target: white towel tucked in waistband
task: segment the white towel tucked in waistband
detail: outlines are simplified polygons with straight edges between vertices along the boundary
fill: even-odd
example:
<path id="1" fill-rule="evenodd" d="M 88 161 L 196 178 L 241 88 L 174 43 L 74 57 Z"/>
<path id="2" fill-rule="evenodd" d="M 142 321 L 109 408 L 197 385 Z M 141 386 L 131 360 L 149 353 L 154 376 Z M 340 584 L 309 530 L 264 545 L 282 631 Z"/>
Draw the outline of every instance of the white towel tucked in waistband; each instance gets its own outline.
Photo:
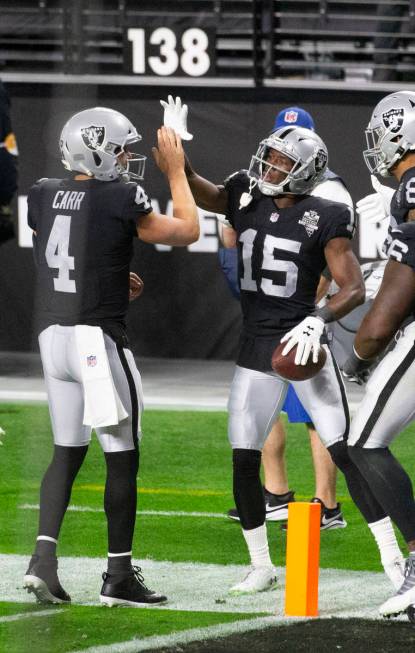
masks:
<path id="1" fill-rule="evenodd" d="M 83 424 L 93 427 L 101 427 L 115 425 L 129 416 L 123 405 L 114 384 L 107 355 L 102 328 L 84 325 L 76 325 L 75 330 L 75 338 L 80 362 L 84 394 L 84 413 Z"/>

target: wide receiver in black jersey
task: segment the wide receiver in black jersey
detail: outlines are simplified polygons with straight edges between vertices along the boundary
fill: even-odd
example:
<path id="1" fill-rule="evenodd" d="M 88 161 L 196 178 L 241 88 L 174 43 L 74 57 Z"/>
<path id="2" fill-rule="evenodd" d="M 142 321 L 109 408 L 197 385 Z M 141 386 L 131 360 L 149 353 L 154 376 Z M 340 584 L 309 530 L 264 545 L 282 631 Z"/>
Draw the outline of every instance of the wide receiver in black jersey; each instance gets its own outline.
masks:
<path id="1" fill-rule="evenodd" d="M 401 328 L 400 336 L 394 349 L 386 355 L 369 380 L 364 397 L 353 420 L 349 442 L 349 454 L 367 480 L 373 494 L 388 516 L 398 527 L 408 545 L 409 555 L 397 594 L 382 605 L 380 611 L 384 616 L 402 612 L 415 602 L 415 505 L 411 480 L 389 449 L 393 440 L 415 417 L 415 159 L 415 92 L 396 92 L 381 100 L 374 110 L 366 132 L 369 148 L 364 154 L 369 170 L 384 176 L 393 175 L 399 184 L 390 204 L 390 230 L 386 245 L 389 258 L 379 292 L 356 335 L 353 354 L 345 364 L 344 371 L 352 380 L 363 381 L 367 370 Z M 394 538 L 392 527 L 388 537 L 391 546 Z"/>
<path id="2" fill-rule="evenodd" d="M 184 155 L 180 138 L 170 128 L 158 129 L 158 148 L 152 148 L 156 163 L 167 178 L 173 198 L 173 218 L 154 212 L 144 190 L 136 181 L 143 179 L 145 157 L 133 154 L 131 147 L 141 139 L 132 123 L 118 111 L 98 107 L 75 114 L 63 127 L 60 143 L 63 165 L 75 175 L 64 179 L 41 179 L 30 190 L 28 198 L 28 222 L 33 231 L 34 251 L 37 268 L 36 308 L 40 348 L 46 384 L 54 438 L 54 456 L 41 484 L 39 528 L 35 551 L 24 579 L 24 586 L 43 603 L 62 603 L 70 601 L 57 576 L 56 548 L 61 525 L 68 505 L 73 483 L 85 457 L 94 427 L 104 452 L 107 469 L 104 504 L 108 525 L 108 569 L 103 578 L 100 601 L 108 605 L 138 605 L 163 603 L 167 597 L 146 588 L 138 567 L 132 566 L 132 545 L 136 513 L 140 426 L 143 401 L 140 376 L 128 345 L 125 322 L 129 299 L 129 270 L 135 236 L 150 244 L 188 245 L 199 238 L 198 214 L 184 171 Z M 135 296 L 139 280 L 133 275 L 130 295 Z M 132 161 L 139 165 L 137 173 L 129 169 Z"/>
<path id="3" fill-rule="evenodd" d="M 237 244 L 239 255 L 239 278 L 243 311 L 243 326 L 238 360 L 229 398 L 229 437 L 233 452 L 233 485 L 235 501 L 253 567 L 244 580 L 231 588 L 230 593 L 248 593 L 266 590 L 275 584 L 276 574 L 270 558 L 265 523 L 265 507 L 259 472 L 262 446 L 285 398 L 288 383 L 271 370 L 271 353 L 283 337 L 288 348 L 297 344 L 297 360 L 299 364 L 318 353 L 325 323 L 345 315 L 364 300 L 364 284 L 358 263 L 352 251 L 353 215 L 347 206 L 308 195 L 326 170 L 328 155 L 323 141 L 311 130 L 289 126 L 278 130 L 261 142 L 248 171 L 240 171 L 218 186 L 198 175 L 187 160 L 186 173 L 197 204 L 210 211 L 227 215 L 229 228 L 224 241 L 229 247 Z M 378 505 L 366 501 L 366 483 L 346 452 L 349 419 L 344 387 L 334 360 L 327 347 L 327 361 L 322 370 L 312 379 L 292 384 L 334 461 L 344 473 L 352 496 L 371 523 L 383 518 L 385 514 Z M 340 290 L 322 310 L 316 310 L 314 304 L 320 273 L 327 264 Z M 165 122 L 184 132 L 186 115 L 165 115 Z"/>

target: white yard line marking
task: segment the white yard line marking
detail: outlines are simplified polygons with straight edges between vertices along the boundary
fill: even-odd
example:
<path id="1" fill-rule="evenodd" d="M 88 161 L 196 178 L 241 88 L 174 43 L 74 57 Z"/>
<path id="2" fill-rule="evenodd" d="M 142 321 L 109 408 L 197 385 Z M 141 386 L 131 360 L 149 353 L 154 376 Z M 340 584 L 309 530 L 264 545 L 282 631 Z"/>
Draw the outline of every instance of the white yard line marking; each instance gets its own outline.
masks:
<path id="1" fill-rule="evenodd" d="M 143 516 L 156 516 L 179 517 L 191 517 L 214 518 L 226 519 L 225 513 L 201 512 L 170 511 L 144 510 L 140 510 L 135 514 Z M 104 508 L 98 507 L 72 505 L 66 510 L 77 512 L 100 513 L 104 513 Z M 25 510 L 39 510 L 39 504 L 21 504 L 18 509 Z"/>
<path id="2" fill-rule="evenodd" d="M 0 617 L 0 623 L 18 621 L 26 618 L 39 617 L 54 615 L 58 614 L 64 611 L 63 609 L 58 609 L 54 609 L 46 610 L 29 612 L 21 613 L 17 613 L 17 614 Z"/>
<path id="3" fill-rule="evenodd" d="M 275 617 L 265 617 L 223 624 L 214 625 L 202 628 L 191 629 L 167 635 L 159 636 L 153 636 L 142 639 L 135 639 L 127 641 L 98 646 L 76 651 L 73 653 L 134 653 L 146 650 L 187 643 L 199 640 L 205 640 L 237 633 L 239 634 L 268 627 L 277 625 Z M 286 619 L 286 624 L 292 624 L 293 620 Z M 278 620 L 279 625 L 282 620 Z"/>

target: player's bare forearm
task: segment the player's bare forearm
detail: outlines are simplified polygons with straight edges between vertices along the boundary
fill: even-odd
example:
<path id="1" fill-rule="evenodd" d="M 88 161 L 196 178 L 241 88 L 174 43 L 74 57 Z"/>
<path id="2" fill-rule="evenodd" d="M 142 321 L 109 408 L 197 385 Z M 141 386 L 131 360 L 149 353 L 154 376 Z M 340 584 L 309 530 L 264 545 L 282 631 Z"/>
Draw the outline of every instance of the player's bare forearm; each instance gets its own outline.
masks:
<path id="1" fill-rule="evenodd" d="M 375 299 L 371 308 L 364 318 L 356 336 L 354 345 L 357 353 L 363 359 L 373 358 L 381 353 L 387 346 L 406 318 L 412 313 L 415 303 L 415 274 L 411 267 L 390 259 L 386 267 L 381 287 Z"/>
<path id="2" fill-rule="evenodd" d="M 332 313 L 334 321 L 339 319 L 364 302 L 365 298 L 365 288 L 363 279 L 359 264 L 351 248 L 350 241 L 346 238 L 338 238 L 330 240 L 325 249 L 325 254 L 330 273 L 340 290 L 327 302 L 326 308 Z"/>
<path id="3" fill-rule="evenodd" d="M 185 228 L 187 235 L 190 240 L 185 244 L 190 244 L 198 240 L 200 233 L 197 207 L 186 177 L 183 170 L 169 178 L 169 182 L 173 203 L 173 217 L 186 223 Z"/>
<path id="4" fill-rule="evenodd" d="M 197 174 L 192 167 L 186 154 L 185 156 L 185 171 L 192 193 L 197 205 L 203 209 L 217 213 L 226 213 L 227 209 L 227 193 L 223 186 L 218 186 Z"/>

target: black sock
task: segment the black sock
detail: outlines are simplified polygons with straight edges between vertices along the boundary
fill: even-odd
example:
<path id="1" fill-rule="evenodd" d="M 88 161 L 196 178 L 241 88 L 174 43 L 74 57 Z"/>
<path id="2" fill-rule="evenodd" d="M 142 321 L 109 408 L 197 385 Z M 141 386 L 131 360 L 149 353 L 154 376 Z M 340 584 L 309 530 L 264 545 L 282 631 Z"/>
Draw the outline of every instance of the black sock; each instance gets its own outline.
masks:
<path id="1" fill-rule="evenodd" d="M 265 521 L 265 501 L 260 476 L 261 452 L 257 450 L 243 449 L 233 449 L 233 482 L 234 498 L 241 524 L 243 529 L 248 530 L 256 528 L 262 525 Z"/>
<path id="2" fill-rule="evenodd" d="M 88 446 L 76 447 L 67 447 L 55 445 L 53 458 L 43 478 L 40 491 L 40 511 L 38 536 L 47 536 L 57 540 L 62 522 L 69 502 L 73 483 L 87 453 Z M 37 540 L 36 548 L 39 546 L 43 554 L 51 551 L 52 542 Z"/>
<path id="3" fill-rule="evenodd" d="M 415 540 L 415 506 L 412 483 L 406 472 L 388 448 L 376 448 L 372 449 L 354 446 L 349 448 L 350 456 L 366 478 L 382 507 L 399 529 L 407 542 Z"/>
<path id="4" fill-rule="evenodd" d="M 343 473 L 347 484 L 350 495 L 356 505 L 362 514 L 367 523 L 372 523 L 380 520 L 386 517 L 386 513 L 373 492 L 367 481 L 349 454 L 350 448 L 345 441 L 340 441 L 327 448 L 334 462 Z"/>
<path id="5" fill-rule="evenodd" d="M 108 556 L 108 566 L 107 570 L 109 575 L 124 575 L 132 571 L 132 559 L 131 555 L 125 555 L 116 557 Z"/>
<path id="6" fill-rule="evenodd" d="M 57 543 L 52 541 L 39 539 L 36 541 L 36 545 L 34 554 L 43 557 L 56 557 L 56 551 Z"/>
<path id="7" fill-rule="evenodd" d="M 104 453 L 107 467 L 107 474 L 104 498 L 104 504 L 108 527 L 108 553 L 119 553 L 128 555 L 131 550 L 135 524 L 137 501 L 137 477 L 139 458 L 139 451 L 134 449 L 120 452 Z"/>

